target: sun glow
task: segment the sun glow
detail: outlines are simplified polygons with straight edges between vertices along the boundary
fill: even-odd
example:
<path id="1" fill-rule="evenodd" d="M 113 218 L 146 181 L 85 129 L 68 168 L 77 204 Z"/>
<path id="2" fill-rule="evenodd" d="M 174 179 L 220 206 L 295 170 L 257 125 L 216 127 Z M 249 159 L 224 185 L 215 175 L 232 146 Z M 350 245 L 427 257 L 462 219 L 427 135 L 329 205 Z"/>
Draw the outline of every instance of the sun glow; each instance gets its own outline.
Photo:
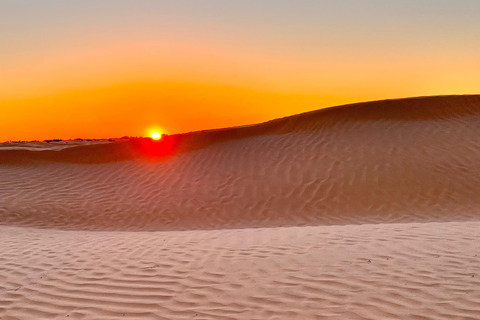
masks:
<path id="1" fill-rule="evenodd" d="M 152 126 L 145 128 L 144 133 L 144 137 L 149 137 L 154 140 L 160 140 L 164 134 L 167 134 L 167 132 L 163 127 L 156 125 L 154 126 Z"/>

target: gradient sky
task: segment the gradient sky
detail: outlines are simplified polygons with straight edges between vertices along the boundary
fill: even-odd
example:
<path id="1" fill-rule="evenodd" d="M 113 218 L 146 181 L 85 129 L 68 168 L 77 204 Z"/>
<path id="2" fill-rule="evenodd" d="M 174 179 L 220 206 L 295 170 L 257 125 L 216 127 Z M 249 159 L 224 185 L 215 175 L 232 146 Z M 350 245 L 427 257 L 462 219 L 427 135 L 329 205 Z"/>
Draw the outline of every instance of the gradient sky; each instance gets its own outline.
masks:
<path id="1" fill-rule="evenodd" d="M 173 133 L 254 123 L 329 106 L 360 101 L 426 95 L 480 93 L 480 0 L 364 0 L 236 0 L 85 0 L 79 1 L 55 0 L 0 0 L 0 141 L 82 137 L 93 138 L 146 135 L 155 125 L 168 133 Z"/>

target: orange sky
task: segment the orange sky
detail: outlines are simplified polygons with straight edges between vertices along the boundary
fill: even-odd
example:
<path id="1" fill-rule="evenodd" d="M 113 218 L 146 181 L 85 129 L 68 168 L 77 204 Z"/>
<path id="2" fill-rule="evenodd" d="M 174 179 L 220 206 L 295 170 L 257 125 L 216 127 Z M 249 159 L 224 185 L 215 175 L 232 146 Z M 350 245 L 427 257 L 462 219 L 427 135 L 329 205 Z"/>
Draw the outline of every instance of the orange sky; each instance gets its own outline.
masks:
<path id="1" fill-rule="evenodd" d="M 64 29 L 53 28 L 46 22 L 33 19 L 40 31 L 15 31 L 0 36 L 8 46 L 0 55 L 0 140 L 39 140 L 57 138 L 96 138 L 146 135 L 151 127 L 160 127 L 169 133 L 174 133 L 254 123 L 329 106 L 360 101 L 424 95 L 478 93 L 480 84 L 479 30 L 468 33 L 456 30 L 438 35 L 427 23 L 425 29 L 416 26 L 418 34 L 413 35 L 399 25 L 389 25 L 386 33 L 374 28 L 358 31 L 354 24 L 342 27 L 337 23 L 338 35 L 331 26 L 323 28 L 314 19 L 298 30 L 286 29 L 267 19 L 254 28 L 251 21 L 240 15 L 236 24 L 223 21 L 202 20 L 202 12 L 185 22 L 185 17 L 178 12 L 166 29 L 146 24 L 155 17 L 128 20 L 129 32 L 123 32 L 125 12 L 111 13 L 118 20 L 102 22 L 103 17 L 90 17 L 87 10 L 71 22 L 66 20 Z M 37 12 L 29 7 L 11 7 L 4 10 L 19 15 L 17 21 L 10 17 L 10 22 L 24 27 L 27 23 L 22 14 L 28 11 L 35 19 Z M 437 15 L 428 16 L 431 24 L 443 22 Z M 210 6 L 203 14 L 216 9 L 214 1 L 208 1 Z M 133 15 L 145 14 L 149 8 L 139 8 Z M 461 10 L 457 20 L 446 21 L 452 24 L 462 21 Z M 275 18 L 291 18 L 285 11 Z M 378 16 L 385 14 L 385 8 L 379 8 Z M 355 21 L 361 22 L 368 17 L 357 17 Z M 61 2 L 49 1 L 54 8 Z M 247 30 L 237 29 L 243 22 Z M 52 19 L 61 19 L 53 14 Z M 96 23 L 88 23 L 87 18 Z"/>

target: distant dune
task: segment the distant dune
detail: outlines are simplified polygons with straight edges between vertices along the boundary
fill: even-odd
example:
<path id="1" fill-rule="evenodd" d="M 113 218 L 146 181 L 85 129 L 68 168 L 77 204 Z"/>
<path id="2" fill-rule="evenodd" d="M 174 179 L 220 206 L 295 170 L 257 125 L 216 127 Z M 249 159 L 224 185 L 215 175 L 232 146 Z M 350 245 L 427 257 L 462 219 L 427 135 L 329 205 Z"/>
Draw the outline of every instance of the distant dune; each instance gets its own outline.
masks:
<path id="1" fill-rule="evenodd" d="M 158 142 L 147 139 L 121 139 L 110 141 L 2 144 L 0 148 L 0 279 L 0 319 L 214 319 L 480 319 L 480 243 L 477 238 L 480 225 L 480 95 L 413 98 L 368 102 L 323 109 L 249 126 L 204 131 L 167 136 Z"/>
<path id="2" fill-rule="evenodd" d="M 98 141 L 75 141 L 55 143 L 32 143 L 15 144 L 15 149 L 11 144 L 0 146 L 0 164 L 15 164 L 43 161 L 77 163 L 100 163 L 139 159 L 160 160 L 166 156 L 199 149 L 223 142 L 272 134 L 281 134 L 307 132 L 331 132 L 333 127 L 344 126 L 349 123 L 348 128 L 355 131 L 358 123 L 364 123 L 368 121 L 391 121 L 385 123 L 372 124 L 369 135 L 380 134 L 393 121 L 397 122 L 408 121 L 427 121 L 456 119 L 469 116 L 474 117 L 478 115 L 480 95 L 466 95 L 462 96 L 440 96 L 374 101 L 327 108 L 274 120 L 254 125 L 186 133 L 166 136 L 162 141 L 153 141 L 149 139 L 119 139 L 115 144 Z M 68 145 L 77 148 L 64 148 Z M 337 134 L 343 134 L 342 129 Z M 367 127 L 362 129 L 367 132 Z M 38 151 L 33 153 L 28 151 Z"/>

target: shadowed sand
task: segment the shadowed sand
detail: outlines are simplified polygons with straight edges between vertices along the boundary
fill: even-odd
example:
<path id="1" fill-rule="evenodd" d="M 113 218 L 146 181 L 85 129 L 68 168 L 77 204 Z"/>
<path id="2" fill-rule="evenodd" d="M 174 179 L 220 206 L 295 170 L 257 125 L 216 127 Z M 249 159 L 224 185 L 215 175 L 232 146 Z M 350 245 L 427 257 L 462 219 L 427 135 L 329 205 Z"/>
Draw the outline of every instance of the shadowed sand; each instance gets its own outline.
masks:
<path id="1" fill-rule="evenodd" d="M 480 95 L 431 97 L 369 102 L 320 110 L 250 126 L 173 135 L 156 142 L 146 139 L 108 141 L 4 144 L 0 146 L 0 319 L 11 319 L 321 319 L 480 319 L 478 280 L 480 276 L 480 196 Z"/>

